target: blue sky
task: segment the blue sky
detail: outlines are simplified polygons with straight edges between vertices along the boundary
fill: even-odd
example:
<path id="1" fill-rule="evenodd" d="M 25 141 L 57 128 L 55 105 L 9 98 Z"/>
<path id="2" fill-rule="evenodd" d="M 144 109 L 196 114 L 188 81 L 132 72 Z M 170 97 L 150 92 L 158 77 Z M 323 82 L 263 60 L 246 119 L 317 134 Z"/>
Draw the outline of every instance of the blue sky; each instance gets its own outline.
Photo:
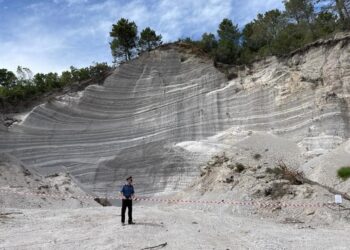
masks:
<path id="1" fill-rule="evenodd" d="M 68 68 L 72 65 L 76 67 L 83 67 L 88 66 L 95 62 L 106 62 L 111 63 L 112 59 L 109 47 L 109 32 L 113 24 L 122 17 L 135 21 L 139 31 L 148 26 L 162 34 L 164 42 L 176 40 L 181 37 L 199 38 L 203 32 L 216 33 L 218 25 L 223 18 L 229 18 L 241 27 L 246 23 L 255 18 L 257 13 L 261 13 L 276 8 L 283 9 L 282 0 L 147 0 L 42 0 L 0 0 L 0 67 L 15 71 L 18 65 L 30 68 L 34 73 L 43 72 L 60 72 Z"/>

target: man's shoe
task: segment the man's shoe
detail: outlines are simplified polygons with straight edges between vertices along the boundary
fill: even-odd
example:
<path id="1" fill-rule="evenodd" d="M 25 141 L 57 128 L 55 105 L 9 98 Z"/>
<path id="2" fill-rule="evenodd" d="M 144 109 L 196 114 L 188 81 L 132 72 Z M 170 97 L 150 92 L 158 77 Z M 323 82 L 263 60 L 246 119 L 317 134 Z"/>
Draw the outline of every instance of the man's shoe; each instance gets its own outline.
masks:
<path id="1" fill-rule="evenodd" d="M 135 224 L 135 222 L 128 222 L 128 224 Z"/>
<path id="2" fill-rule="evenodd" d="M 122 226 L 125 226 L 126 225 L 123 221 L 122 224 Z"/>

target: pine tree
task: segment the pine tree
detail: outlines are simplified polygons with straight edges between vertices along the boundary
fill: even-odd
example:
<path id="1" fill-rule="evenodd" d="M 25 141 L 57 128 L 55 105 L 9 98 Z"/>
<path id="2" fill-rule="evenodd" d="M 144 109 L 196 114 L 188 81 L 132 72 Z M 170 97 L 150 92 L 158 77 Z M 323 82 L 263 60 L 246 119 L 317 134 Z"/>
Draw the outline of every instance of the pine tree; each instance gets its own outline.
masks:
<path id="1" fill-rule="evenodd" d="M 137 27 L 135 23 L 133 22 L 129 22 L 129 20 L 124 18 L 121 18 L 117 23 L 112 26 L 112 30 L 109 35 L 113 38 L 111 44 L 110 42 L 110 46 L 112 51 L 112 56 L 113 56 L 115 60 L 120 57 L 124 56 L 124 57 L 126 61 L 131 59 L 132 53 L 134 48 L 135 49 L 136 47 L 138 38 L 137 37 Z"/>
<path id="2" fill-rule="evenodd" d="M 8 88 L 14 85 L 16 80 L 17 80 L 16 75 L 11 71 L 6 70 L 8 69 L 0 69 L 0 85 L 4 87 Z"/>
<path id="3" fill-rule="evenodd" d="M 312 1 L 313 0 L 284 0 L 285 10 L 285 12 L 286 16 L 294 20 L 299 24 L 303 22 L 310 24 L 313 20 L 315 15 L 314 11 L 314 7 Z"/>
<path id="4" fill-rule="evenodd" d="M 142 30 L 140 35 L 139 46 L 142 52 L 143 51 L 147 50 L 149 51 L 157 47 L 162 44 L 162 40 L 161 42 L 162 37 L 161 35 L 157 35 L 156 32 L 149 27 L 148 27 L 143 30 Z"/>
<path id="5" fill-rule="evenodd" d="M 199 43 L 200 46 L 205 52 L 210 53 L 216 49 L 218 45 L 218 43 L 216 39 L 214 34 L 210 33 L 204 33 L 200 42 Z"/>
<path id="6" fill-rule="evenodd" d="M 218 47 L 215 54 L 215 59 L 220 62 L 229 64 L 237 62 L 239 51 L 239 43 L 240 33 L 237 25 L 233 25 L 232 21 L 226 18 L 220 23 L 220 24 L 217 32 L 219 37 L 218 46 Z"/>

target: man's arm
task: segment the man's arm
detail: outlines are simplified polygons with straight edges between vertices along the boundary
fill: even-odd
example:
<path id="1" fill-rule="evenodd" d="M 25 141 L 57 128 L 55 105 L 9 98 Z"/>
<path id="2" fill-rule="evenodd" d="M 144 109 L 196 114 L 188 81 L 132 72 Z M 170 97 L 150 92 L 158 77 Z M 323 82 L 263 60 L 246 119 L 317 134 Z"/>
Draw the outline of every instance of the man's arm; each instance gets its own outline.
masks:
<path id="1" fill-rule="evenodd" d="M 120 195 L 122 199 L 126 199 L 126 197 L 122 194 L 124 193 L 120 192 Z"/>
<path id="2" fill-rule="evenodd" d="M 121 197 L 122 199 L 126 199 L 126 197 L 124 195 L 124 185 L 120 192 Z"/>
<path id="3" fill-rule="evenodd" d="M 132 185 L 132 188 L 131 199 L 134 199 L 135 195 L 134 188 Z"/>

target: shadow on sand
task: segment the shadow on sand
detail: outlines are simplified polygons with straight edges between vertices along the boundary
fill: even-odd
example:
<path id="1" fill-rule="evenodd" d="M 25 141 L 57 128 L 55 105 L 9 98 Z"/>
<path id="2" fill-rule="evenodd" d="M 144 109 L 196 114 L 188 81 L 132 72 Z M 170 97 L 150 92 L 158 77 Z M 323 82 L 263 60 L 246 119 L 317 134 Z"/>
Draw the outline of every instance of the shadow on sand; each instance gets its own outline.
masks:
<path id="1" fill-rule="evenodd" d="M 164 227 L 164 224 L 160 223 L 143 222 L 142 222 L 136 222 L 133 226 L 141 225 L 143 226 L 158 227 Z"/>

